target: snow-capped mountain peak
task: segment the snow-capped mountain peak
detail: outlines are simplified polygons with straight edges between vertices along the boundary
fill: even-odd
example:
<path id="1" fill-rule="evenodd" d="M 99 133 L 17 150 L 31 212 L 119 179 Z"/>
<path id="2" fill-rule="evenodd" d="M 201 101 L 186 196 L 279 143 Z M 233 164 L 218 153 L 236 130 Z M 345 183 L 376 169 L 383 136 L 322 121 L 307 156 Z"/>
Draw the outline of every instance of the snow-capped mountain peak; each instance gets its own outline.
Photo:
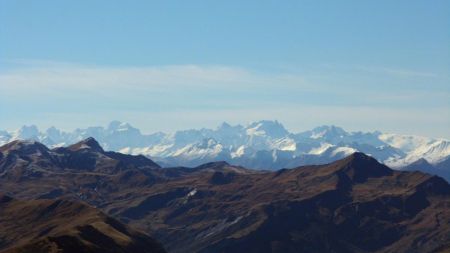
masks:
<path id="1" fill-rule="evenodd" d="M 25 139 L 23 140 L 30 139 L 34 139 L 38 138 L 39 134 L 40 134 L 38 129 L 36 125 L 32 125 L 28 126 L 24 125 L 19 129 L 18 130 L 13 132 L 12 135 L 12 139 Z"/>
<path id="2" fill-rule="evenodd" d="M 129 124 L 124 122 L 116 121 L 114 121 L 110 123 L 108 127 L 108 130 L 112 132 L 120 132 L 133 131 L 140 132 L 138 129 L 133 127 Z"/>
<path id="3" fill-rule="evenodd" d="M 254 122 L 248 125 L 247 129 L 246 127 L 246 132 L 248 135 L 267 136 L 274 139 L 284 137 L 288 135 L 289 133 L 284 127 L 282 124 L 277 121 L 261 120 L 263 121 Z"/>
<path id="4" fill-rule="evenodd" d="M 377 132 L 348 132 L 338 126 L 320 126 L 308 131 L 297 133 L 290 132 L 278 121 L 261 120 L 244 126 L 240 125 L 231 125 L 225 122 L 214 129 L 197 129 L 183 130 L 172 133 L 141 134 L 140 130 L 127 123 L 116 121 L 111 122 L 107 127 L 90 127 L 83 129 L 77 129 L 72 132 L 65 132 L 52 127 L 41 133 L 36 126 L 25 126 L 16 131 L 0 131 L 0 145 L 10 142 L 16 139 L 29 139 L 41 142 L 51 147 L 68 146 L 93 136 L 104 150 L 119 151 L 125 153 L 146 155 L 166 165 L 174 165 L 195 166 L 203 163 L 221 160 L 251 168 L 276 169 L 310 164 L 327 163 L 341 158 L 357 151 L 369 154 L 380 161 L 390 166 L 400 168 L 423 157 L 432 164 L 437 163 L 446 157 L 450 156 L 450 140 L 436 139 L 418 136 L 393 134 Z"/>
<path id="5" fill-rule="evenodd" d="M 310 138 L 315 139 L 331 139 L 335 140 L 338 139 L 342 139 L 348 136 L 348 134 L 346 131 L 339 127 L 337 127 L 333 125 L 326 125 L 318 127 L 315 128 L 311 131 Z"/>

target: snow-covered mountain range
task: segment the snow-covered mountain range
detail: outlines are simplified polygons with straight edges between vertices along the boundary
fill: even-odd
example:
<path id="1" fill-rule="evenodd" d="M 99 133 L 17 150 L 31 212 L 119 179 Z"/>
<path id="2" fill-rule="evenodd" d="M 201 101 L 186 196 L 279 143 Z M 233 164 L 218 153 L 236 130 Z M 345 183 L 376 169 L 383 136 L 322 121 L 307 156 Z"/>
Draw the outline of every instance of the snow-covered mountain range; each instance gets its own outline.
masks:
<path id="1" fill-rule="evenodd" d="M 250 168 L 267 169 L 276 169 L 294 167 L 302 165 L 327 163 L 344 157 L 356 151 L 364 152 L 393 168 L 401 168 L 420 159 L 425 159 L 432 164 L 437 164 L 450 158 L 450 141 L 445 139 L 438 139 L 419 136 L 405 135 L 376 132 L 348 132 L 337 126 L 320 126 L 308 131 L 297 133 L 292 133 L 285 129 L 281 122 L 264 120 L 245 125 L 231 125 L 224 123 L 214 129 L 193 129 L 167 133 L 159 132 L 151 134 L 142 134 L 140 130 L 128 124 L 113 120 L 107 127 L 91 127 L 70 132 L 61 131 L 53 127 L 41 132 L 36 126 L 25 126 L 15 131 L 0 131 L 0 145 L 16 139 L 32 139 L 51 147 L 66 146 L 92 136 L 98 140 L 105 149 L 130 154 L 140 154 L 147 155 L 164 166 L 195 166 L 203 163 L 220 160 Z"/>

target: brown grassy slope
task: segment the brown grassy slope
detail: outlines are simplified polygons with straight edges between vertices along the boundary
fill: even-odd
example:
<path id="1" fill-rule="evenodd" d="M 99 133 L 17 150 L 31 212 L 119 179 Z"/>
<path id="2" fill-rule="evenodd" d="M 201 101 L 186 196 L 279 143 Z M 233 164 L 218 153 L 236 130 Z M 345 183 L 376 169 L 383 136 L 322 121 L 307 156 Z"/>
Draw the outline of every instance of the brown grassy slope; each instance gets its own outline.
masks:
<path id="1" fill-rule="evenodd" d="M 131 229 L 94 208 L 84 204 L 63 200 L 30 200 L 26 201 L 16 200 L 4 195 L 0 197 L 0 246 L 1 252 L 118 252 L 152 252 L 159 253 L 165 252 L 161 245 L 147 235 Z"/>
<path id="2" fill-rule="evenodd" d="M 28 145 L 0 148 L 0 190 L 17 197 L 30 199 L 41 198 L 51 199 L 61 197 L 85 201 L 135 228 L 148 232 L 164 244 L 169 252 L 373 252 L 437 252 L 447 250 L 450 239 L 450 186 L 441 178 L 418 172 L 393 171 L 370 157 L 360 153 L 356 153 L 346 158 L 327 165 L 302 167 L 274 172 L 252 171 L 221 162 L 207 164 L 194 168 L 170 168 L 162 169 L 153 165 L 148 159 L 105 152 L 95 147 L 91 140 L 69 149 L 46 150 L 38 145 Z"/>

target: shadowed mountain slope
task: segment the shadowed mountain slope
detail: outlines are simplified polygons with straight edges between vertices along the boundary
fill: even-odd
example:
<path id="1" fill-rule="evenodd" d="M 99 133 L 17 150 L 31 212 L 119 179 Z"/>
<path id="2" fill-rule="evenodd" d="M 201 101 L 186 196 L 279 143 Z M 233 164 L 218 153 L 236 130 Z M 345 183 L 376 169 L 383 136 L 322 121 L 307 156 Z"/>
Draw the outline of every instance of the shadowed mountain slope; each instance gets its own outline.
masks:
<path id="1" fill-rule="evenodd" d="M 149 233 L 162 243 L 169 252 L 383 252 L 437 252 L 450 249 L 450 185 L 442 178 L 419 172 L 394 171 L 364 153 L 355 153 L 345 158 L 329 164 L 285 169 L 273 172 L 251 170 L 221 162 L 214 162 L 193 168 L 177 167 L 162 169 L 139 157 L 111 153 L 96 149 L 80 148 L 75 149 L 61 148 L 51 150 L 45 149 L 38 152 L 30 146 L 23 152 L 9 146 L 0 147 L 0 190 L 13 196 L 28 199 L 51 199 L 59 197 L 84 201 L 99 208 L 106 213 L 135 228 Z M 73 158 L 79 161 L 70 164 Z"/>
<path id="2" fill-rule="evenodd" d="M 161 245 L 147 235 L 136 231 L 107 216 L 98 210 L 87 205 L 64 200 L 32 200 L 26 201 L 16 200 L 2 194 L 0 198 L 0 252 L 10 253 L 17 252 L 86 252 L 94 253 L 107 252 L 115 253 L 136 252 L 161 253 L 165 252 Z"/>
<path id="3" fill-rule="evenodd" d="M 447 180 L 447 182 L 450 182 L 450 156 L 439 163 L 434 165 L 430 164 L 427 160 L 422 158 L 418 160 L 403 168 L 402 170 L 409 171 L 419 171 L 424 172 L 430 174 L 439 176 Z"/>

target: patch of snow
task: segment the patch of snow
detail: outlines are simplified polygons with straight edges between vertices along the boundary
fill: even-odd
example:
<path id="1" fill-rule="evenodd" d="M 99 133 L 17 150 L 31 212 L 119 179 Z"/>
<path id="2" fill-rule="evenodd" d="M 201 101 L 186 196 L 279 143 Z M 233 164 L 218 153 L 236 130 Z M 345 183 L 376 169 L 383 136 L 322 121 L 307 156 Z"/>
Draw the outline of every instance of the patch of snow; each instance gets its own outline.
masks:
<path id="1" fill-rule="evenodd" d="M 326 131 L 321 131 L 323 132 L 313 133 L 311 134 L 310 138 L 313 139 L 319 139 L 323 137 L 326 133 Z"/>
<path id="2" fill-rule="evenodd" d="M 334 147 L 335 146 L 329 143 L 321 143 L 321 145 L 319 147 L 311 149 L 308 153 L 308 154 L 315 155 L 320 155 L 324 153 L 325 151 L 332 147 Z"/>
<path id="3" fill-rule="evenodd" d="M 338 147 L 332 151 L 331 155 L 334 156 L 338 155 L 339 154 L 343 154 L 345 156 L 351 155 L 352 154 L 356 152 L 357 152 L 357 150 L 353 148 L 349 147 Z"/>
<path id="4" fill-rule="evenodd" d="M 132 150 L 131 147 L 126 147 L 121 149 L 117 152 L 121 153 L 126 154 L 131 154 Z"/>
<path id="5" fill-rule="evenodd" d="M 276 139 L 271 146 L 274 149 L 276 149 L 284 151 L 296 151 L 296 143 L 293 139 L 289 138 L 283 138 L 279 139 Z"/>
<path id="6" fill-rule="evenodd" d="M 242 145 L 234 152 L 230 152 L 232 153 L 230 154 L 232 158 L 236 158 L 241 157 L 245 154 L 245 147 L 246 146 Z"/>
<path id="7" fill-rule="evenodd" d="M 262 136 L 266 135 L 266 132 L 263 130 L 258 129 L 262 126 L 262 123 L 260 123 L 255 126 L 256 127 L 246 129 L 246 133 L 247 135 Z"/>
<path id="8" fill-rule="evenodd" d="M 410 152 L 424 146 L 428 145 L 434 141 L 433 139 L 426 137 L 410 135 L 388 134 L 381 134 L 377 137 L 382 141 L 393 147 L 397 148 L 405 152 Z"/>
<path id="9" fill-rule="evenodd" d="M 194 189 L 188 193 L 187 196 L 187 197 L 191 197 L 195 195 L 197 193 L 197 189 Z"/>
<path id="10" fill-rule="evenodd" d="M 88 149 L 91 148 L 87 145 L 83 143 L 79 148 L 82 149 Z"/>
<path id="11" fill-rule="evenodd" d="M 62 143 L 59 143 L 51 145 L 51 148 L 55 148 L 67 146 L 68 145 L 64 142 L 60 142 Z"/>

